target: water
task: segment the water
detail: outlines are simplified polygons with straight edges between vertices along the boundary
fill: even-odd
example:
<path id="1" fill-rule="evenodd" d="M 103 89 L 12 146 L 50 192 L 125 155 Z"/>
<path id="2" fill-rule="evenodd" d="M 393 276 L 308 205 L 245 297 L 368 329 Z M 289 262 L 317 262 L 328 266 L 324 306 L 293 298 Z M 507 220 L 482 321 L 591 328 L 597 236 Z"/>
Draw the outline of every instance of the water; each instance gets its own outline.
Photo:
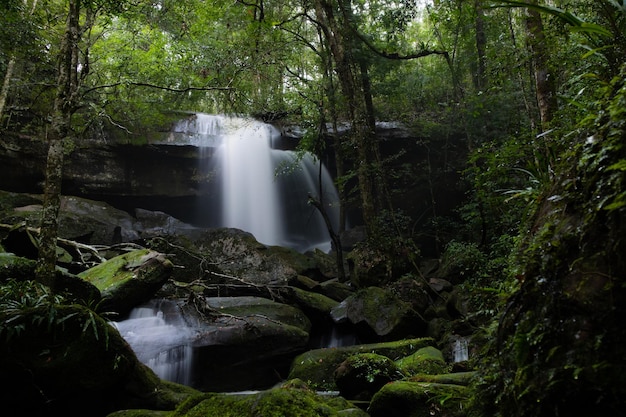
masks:
<path id="1" fill-rule="evenodd" d="M 468 340 L 465 338 L 459 338 L 454 341 L 453 350 L 454 362 L 461 362 L 469 360 L 468 344 Z"/>
<path id="2" fill-rule="evenodd" d="M 252 233 L 258 241 L 265 244 L 291 247 L 302 252 L 315 248 L 330 251 L 330 239 L 322 215 L 308 201 L 309 195 L 322 200 L 337 231 L 339 213 L 338 204 L 339 198 L 331 177 L 326 168 L 309 154 L 305 154 L 300 159 L 294 151 L 275 149 L 274 145 L 280 138 L 280 133 L 272 126 L 252 119 L 203 114 L 197 114 L 180 122 L 172 129 L 172 142 L 199 147 L 198 178 L 204 181 L 200 194 L 207 197 L 199 199 L 199 207 L 196 223 L 203 226 L 236 228 Z M 320 176 L 322 186 L 320 191 Z"/>
<path id="3" fill-rule="evenodd" d="M 132 310 L 127 320 L 112 323 L 131 347 L 140 361 L 149 367 L 162 379 L 187 385 L 191 385 L 193 362 L 193 355 L 192 342 L 195 336 L 195 332 L 185 324 L 178 310 L 176 303 L 164 300 L 153 300 Z"/>

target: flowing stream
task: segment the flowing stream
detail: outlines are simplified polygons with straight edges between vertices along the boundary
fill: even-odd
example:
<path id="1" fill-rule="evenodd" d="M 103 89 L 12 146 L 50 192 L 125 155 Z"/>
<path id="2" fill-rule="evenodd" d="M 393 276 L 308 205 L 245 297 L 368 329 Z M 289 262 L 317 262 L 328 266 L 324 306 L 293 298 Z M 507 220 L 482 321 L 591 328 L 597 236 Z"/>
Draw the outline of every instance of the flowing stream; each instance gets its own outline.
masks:
<path id="1" fill-rule="evenodd" d="M 308 201 L 310 195 L 323 202 L 336 231 L 338 220 L 338 195 L 330 174 L 321 162 L 307 153 L 300 154 L 293 151 L 277 149 L 275 145 L 280 139 L 280 132 L 272 126 L 252 119 L 199 113 L 176 124 L 171 133 L 177 144 L 188 144 L 199 148 L 198 175 L 204 182 L 203 194 L 210 197 L 200 200 L 197 218 L 198 222 L 212 227 L 226 227 L 237 228 L 251 233 L 263 244 L 291 247 L 302 252 L 315 248 L 330 251 L 330 240 L 323 217 Z"/>
<path id="2" fill-rule="evenodd" d="M 126 320 L 112 323 L 129 344 L 141 362 L 148 366 L 162 379 L 187 385 L 192 385 L 193 357 L 193 351 L 192 344 L 195 334 L 194 330 L 187 326 L 179 312 L 176 303 L 169 301 L 156 299 L 133 309 Z"/>

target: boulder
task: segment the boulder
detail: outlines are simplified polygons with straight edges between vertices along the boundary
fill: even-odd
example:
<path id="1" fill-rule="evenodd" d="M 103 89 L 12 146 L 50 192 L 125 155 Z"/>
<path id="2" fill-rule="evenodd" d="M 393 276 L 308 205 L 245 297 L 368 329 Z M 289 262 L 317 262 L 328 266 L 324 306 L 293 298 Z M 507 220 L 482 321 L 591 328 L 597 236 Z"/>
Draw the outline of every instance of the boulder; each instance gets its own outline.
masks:
<path id="1" fill-rule="evenodd" d="M 173 265 L 163 254 L 147 249 L 141 249 L 117 256 L 101 264 L 82 272 L 79 276 L 99 289 L 102 295 L 102 302 L 99 307 L 100 311 L 115 312 L 123 316 L 137 305 L 152 298 L 154 294 L 169 278 Z"/>
<path id="2" fill-rule="evenodd" d="M 335 279 L 332 279 L 327 281 L 322 282 L 319 291 L 323 294 L 335 300 L 340 302 L 344 300 L 354 293 L 354 289 L 349 285 L 345 283 L 339 281 Z"/>
<path id="3" fill-rule="evenodd" d="M 338 389 L 334 379 L 334 373 L 340 364 L 351 356 L 362 353 L 375 353 L 395 360 L 407 356 L 423 347 L 433 345 L 435 340 L 429 338 L 422 338 L 418 339 L 408 339 L 399 341 L 357 345 L 334 348 L 326 348 L 310 350 L 298 356 L 292 361 L 289 373 L 289 378 L 297 378 L 306 381 L 313 389 L 334 391 Z"/>
<path id="4" fill-rule="evenodd" d="M 374 394 L 387 383 L 400 379 L 404 376 L 395 362 L 387 357 L 373 353 L 361 353 L 349 357 L 338 366 L 334 374 L 335 382 L 339 390 L 340 394 L 346 398 L 365 401 L 369 401 Z"/>
<path id="5" fill-rule="evenodd" d="M 464 405 L 470 392 L 468 387 L 459 385 L 424 382 L 396 381 L 382 387 L 373 397 L 367 411 L 371 417 L 395 417 L 418 416 L 453 417 L 466 417 L 466 411 Z"/>
<path id="6" fill-rule="evenodd" d="M 104 416 L 112 411 L 129 408 L 147 408 L 157 410 L 172 410 L 187 397 L 199 393 L 191 388 L 162 381 L 148 368 L 139 362 L 134 353 L 114 328 L 91 310 L 78 305 L 46 304 L 38 292 L 38 306 L 20 310 L 18 315 L 3 310 L 1 324 L 12 318 L 12 328 L 21 328 L 20 332 L 0 332 L 0 379 L 5 382 L 0 392 L 0 409 L 4 415 L 26 415 L 33 416 L 54 415 L 77 416 Z"/>
<path id="7" fill-rule="evenodd" d="M 396 364 L 401 371 L 407 375 L 424 374 L 440 374 L 448 372 L 448 367 L 441 351 L 433 346 L 428 346 L 418 350 L 414 353 L 406 357 L 400 359 L 396 361 Z"/>
<path id="8" fill-rule="evenodd" d="M 287 381 L 274 388 L 257 392 L 250 392 L 234 394 L 207 393 L 191 399 L 177 409 L 175 415 L 181 417 L 204 416 L 239 417 L 278 416 L 319 417 L 319 416 L 338 417 L 343 416 L 368 417 L 368 415 L 353 404 L 343 398 L 320 395 L 311 390 L 301 381 Z M 139 411 L 139 414 L 128 414 L 124 412 L 112 413 L 107 417 L 150 416 L 156 415 L 145 411 Z"/>
<path id="9" fill-rule="evenodd" d="M 292 306 L 258 297 L 209 297 L 204 300 L 205 304 L 201 305 L 197 301 L 191 302 L 179 301 L 179 306 L 185 322 L 194 329 L 195 335 L 191 343 L 194 347 L 194 386 L 204 391 L 236 391 L 244 389 L 263 389 L 274 385 L 282 379 L 281 373 L 286 373 L 291 362 L 296 355 L 304 351 L 309 340 L 310 321 L 303 312 Z"/>
<path id="10" fill-rule="evenodd" d="M 363 339 L 374 339 L 391 340 L 420 335 L 424 334 L 426 330 L 426 323 L 419 313 L 412 309 L 410 304 L 401 300 L 394 292 L 377 287 L 368 287 L 357 292 L 342 302 L 332 310 L 331 314 L 334 321 L 340 323 L 347 321 L 361 328 Z"/>

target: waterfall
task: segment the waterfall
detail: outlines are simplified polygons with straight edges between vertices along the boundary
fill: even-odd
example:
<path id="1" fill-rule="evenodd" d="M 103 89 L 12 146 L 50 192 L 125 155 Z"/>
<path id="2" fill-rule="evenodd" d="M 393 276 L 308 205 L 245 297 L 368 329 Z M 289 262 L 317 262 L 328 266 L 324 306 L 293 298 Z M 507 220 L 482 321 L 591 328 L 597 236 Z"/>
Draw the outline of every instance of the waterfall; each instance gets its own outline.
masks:
<path id="1" fill-rule="evenodd" d="M 199 210 L 194 223 L 205 226 L 237 228 L 252 233 L 258 241 L 265 244 L 291 247 L 302 252 L 315 248 L 330 251 L 330 240 L 323 217 L 308 201 L 309 194 L 320 200 L 320 176 L 322 185 L 322 200 L 336 229 L 338 221 L 338 195 L 330 174 L 320 161 L 307 153 L 300 155 L 293 151 L 276 149 L 274 145 L 280 138 L 280 132 L 272 126 L 252 119 L 200 113 L 180 121 L 172 130 L 172 142 L 199 147 L 198 177 L 205 180 L 201 194 L 209 197 L 199 199 Z"/>
<path id="2" fill-rule="evenodd" d="M 454 362 L 461 362 L 469 360 L 468 343 L 468 339 L 460 337 L 455 340 L 453 347 Z"/>
<path id="3" fill-rule="evenodd" d="M 194 331 L 185 324 L 178 313 L 176 303 L 164 300 L 154 300 L 133 309 L 126 320 L 111 323 L 129 344 L 140 361 L 149 367 L 162 379 L 187 385 L 191 385 L 193 358 L 192 342 L 195 335 Z"/>

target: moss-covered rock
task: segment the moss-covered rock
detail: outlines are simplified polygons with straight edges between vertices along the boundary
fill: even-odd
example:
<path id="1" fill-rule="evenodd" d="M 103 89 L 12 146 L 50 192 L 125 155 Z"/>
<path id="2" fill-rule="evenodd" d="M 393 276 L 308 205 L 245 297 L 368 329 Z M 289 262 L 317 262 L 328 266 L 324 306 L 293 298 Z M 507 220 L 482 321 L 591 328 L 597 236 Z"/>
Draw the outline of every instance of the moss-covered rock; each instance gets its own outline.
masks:
<path id="1" fill-rule="evenodd" d="M 130 347 L 113 327 L 89 309 L 75 305 L 52 304 L 40 302 L 36 307 L 23 306 L 20 310 L 3 310 L 0 314 L 0 379 L 6 382 L 0 392 L 0 410 L 5 415 L 30 415 L 103 416 L 110 412 L 125 408 L 148 408 L 158 410 L 171 410 L 185 398 L 198 392 L 188 387 L 161 381 L 149 368 L 139 362 Z"/>
<path id="2" fill-rule="evenodd" d="M 287 383 L 272 389 L 250 394 L 228 394 L 208 393 L 188 399 L 169 416 L 174 417 L 192 417 L 209 416 L 232 417 L 282 417 L 287 416 L 312 417 L 327 416 L 325 417 L 344 416 L 367 417 L 367 414 L 342 398 L 322 396 L 317 394 L 301 383 L 294 383 L 294 381 L 287 381 Z"/>
<path id="3" fill-rule="evenodd" d="M 427 346 L 406 357 L 400 359 L 396 361 L 396 364 L 401 371 L 407 375 L 422 374 L 439 374 L 448 372 L 448 366 L 445 361 L 442 352 L 438 349 L 432 346 Z"/>
<path id="4" fill-rule="evenodd" d="M 113 258 L 101 264 L 79 274 L 79 276 L 99 289 L 103 300 L 100 308 L 104 311 L 111 311 L 124 314 L 137 305 L 151 298 L 154 294 L 167 280 L 173 267 L 172 263 L 162 254 L 148 249 L 143 249 L 130 252 Z"/>
<path id="5" fill-rule="evenodd" d="M 401 379 L 403 376 L 395 362 L 387 357 L 373 353 L 364 353 L 351 356 L 339 365 L 335 371 L 334 375 L 335 381 L 341 395 L 349 399 L 368 400 L 383 386 L 388 383 L 395 380 Z"/>
<path id="6" fill-rule="evenodd" d="M 333 375 L 337 367 L 350 356 L 362 353 L 374 353 L 385 356 L 393 360 L 407 356 L 423 347 L 434 345 L 434 340 L 429 338 L 403 340 L 399 341 L 331 348 L 317 349 L 308 351 L 298 356 L 293 360 L 289 374 L 289 378 L 298 378 L 306 382 L 312 389 L 327 390 L 337 390 Z"/>
<path id="7" fill-rule="evenodd" d="M 374 396 L 367 411 L 371 417 L 419 417 L 428 416 L 451 417 L 460 417 L 466 415 L 465 405 L 469 392 L 467 387 L 458 385 L 420 382 L 398 381 L 386 385 L 379 390 Z"/>
<path id="8" fill-rule="evenodd" d="M 4 281 L 8 279 L 19 279 L 17 280 L 33 279 L 36 265 L 36 261 L 18 256 L 12 253 L 1 252 L 0 255 L 0 281 Z"/>
<path id="9" fill-rule="evenodd" d="M 347 321 L 362 328 L 364 337 L 394 340 L 417 335 L 424 334 L 426 330 L 426 324 L 422 317 L 407 303 L 401 300 L 394 292 L 377 287 L 369 287 L 358 291 L 349 297 L 332 310 L 332 318 L 339 323 Z"/>
<path id="10" fill-rule="evenodd" d="M 430 382 L 442 384 L 450 384 L 457 385 L 468 386 L 477 375 L 477 372 L 473 371 L 466 371 L 464 372 L 456 372 L 452 373 L 431 375 L 429 374 L 417 374 L 407 378 L 408 381 L 417 382 Z"/>

